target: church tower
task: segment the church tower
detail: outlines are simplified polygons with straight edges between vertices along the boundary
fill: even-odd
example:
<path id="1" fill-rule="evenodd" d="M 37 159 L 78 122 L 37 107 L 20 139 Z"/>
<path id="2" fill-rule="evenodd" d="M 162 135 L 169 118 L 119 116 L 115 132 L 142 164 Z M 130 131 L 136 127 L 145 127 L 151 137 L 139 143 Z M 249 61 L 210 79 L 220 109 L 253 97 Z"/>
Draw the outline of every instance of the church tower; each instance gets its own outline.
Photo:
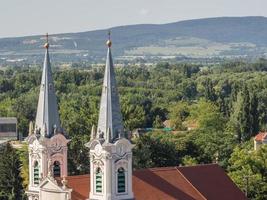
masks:
<path id="1" fill-rule="evenodd" d="M 54 85 L 53 83 L 51 67 L 49 55 L 49 50 L 48 35 L 46 35 L 47 42 L 44 46 L 46 50 L 45 55 L 43 66 L 42 77 L 39 96 L 37 111 L 36 116 L 35 127 L 34 131 L 30 133 L 27 139 L 29 146 L 28 145 L 29 157 L 29 187 L 27 193 L 29 200 L 40 200 L 45 198 L 40 197 L 41 192 L 41 184 L 44 179 L 48 177 L 52 180 L 54 180 L 54 177 L 62 177 L 62 178 L 67 176 L 67 144 L 69 141 L 60 125 L 60 121 L 59 116 L 57 102 Z"/>
<path id="2" fill-rule="evenodd" d="M 120 109 L 119 98 L 117 90 L 115 75 L 111 52 L 111 47 L 112 43 L 110 39 L 110 32 L 109 35 L 109 39 L 107 43 L 108 48 L 102 93 L 101 100 L 97 131 L 92 128 L 90 143 L 85 144 L 90 148 L 90 189 L 89 200 L 127 200 L 134 199 L 132 188 L 132 145 L 128 139 L 125 136 L 122 120 L 122 115 Z"/>

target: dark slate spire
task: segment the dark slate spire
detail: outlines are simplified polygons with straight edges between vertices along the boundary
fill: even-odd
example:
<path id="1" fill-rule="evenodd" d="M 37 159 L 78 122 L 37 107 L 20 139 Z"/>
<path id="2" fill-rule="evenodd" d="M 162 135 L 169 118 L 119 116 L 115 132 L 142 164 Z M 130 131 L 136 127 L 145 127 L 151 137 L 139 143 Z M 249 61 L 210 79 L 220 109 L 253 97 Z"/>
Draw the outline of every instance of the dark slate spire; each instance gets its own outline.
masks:
<path id="1" fill-rule="evenodd" d="M 49 52 L 48 33 L 46 36 L 47 40 L 45 45 L 43 46 L 47 49 L 46 50 L 43 67 L 42 77 L 39 96 L 37 112 L 36 116 L 35 129 L 38 133 L 39 131 L 41 135 L 45 137 L 50 137 L 54 135 L 55 130 L 59 130 L 60 126 L 59 114 L 58 111 L 57 102 L 52 76 L 51 65 L 50 63 Z"/>
<path id="2" fill-rule="evenodd" d="M 107 42 L 108 49 L 107 54 L 106 64 L 105 71 L 104 80 L 103 84 L 101 100 L 99 118 L 98 123 L 97 134 L 99 138 L 103 137 L 106 141 L 107 142 L 111 142 L 120 136 L 118 135 L 123 133 L 123 127 L 122 118 L 119 101 L 114 70 L 111 52 L 111 47 L 112 43 L 110 39 L 110 32 L 109 34 L 109 39 Z"/>

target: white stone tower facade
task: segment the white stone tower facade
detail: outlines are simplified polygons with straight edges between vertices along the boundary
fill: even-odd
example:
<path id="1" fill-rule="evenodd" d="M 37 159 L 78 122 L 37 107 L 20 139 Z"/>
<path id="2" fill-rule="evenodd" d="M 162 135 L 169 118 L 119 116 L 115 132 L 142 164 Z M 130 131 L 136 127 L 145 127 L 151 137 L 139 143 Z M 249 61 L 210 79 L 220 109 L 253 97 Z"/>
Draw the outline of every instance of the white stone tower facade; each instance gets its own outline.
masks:
<path id="1" fill-rule="evenodd" d="M 53 81 L 49 55 L 48 35 L 47 37 L 47 42 L 45 45 L 46 50 L 44 62 L 39 97 L 34 132 L 29 135 L 27 139 L 29 146 L 28 148 L 29 152 L 29 185 L 27 193 L 29 200 L 56 199 L 62 199 L 60 196 L 68 197 L 66 199 L 70 199 L 70 190 L 66 188 L 58 188 L 57 194 L 54 194 L 52 199 L 47 197 L 52 194 L 46 186 L 47 184 L 51 184 L 57 187 L 57 184 L 54 178 L 57 177 L 67 177 L 67 145 L 69 141 L 66 137 L 60 125 L 57 103 Z"/>
<path id="2" fill-rule="evenodd" d="M 114 70 L 111 52 L 111 41 L 110 38 L 107 42 L 108 48 L 104 79 L 101 100 L 99 117 L 97 131 L 92 128 L 91 136 L 91 140 L 87 145 L 90 149 L 90 189 L 89 200 L 127 200 L 134 199 L 132 188 L 132 145 L 129 140 L 125 138 L 121 114 Z"/>

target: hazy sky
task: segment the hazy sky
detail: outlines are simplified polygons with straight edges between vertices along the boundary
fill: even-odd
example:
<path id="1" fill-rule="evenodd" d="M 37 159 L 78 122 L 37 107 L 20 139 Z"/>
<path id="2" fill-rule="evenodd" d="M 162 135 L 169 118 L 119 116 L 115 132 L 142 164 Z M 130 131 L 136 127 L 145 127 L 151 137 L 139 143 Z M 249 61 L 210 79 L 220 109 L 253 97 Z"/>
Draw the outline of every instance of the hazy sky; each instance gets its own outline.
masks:
<path id="1" fill-rule="evenodd" d="M 173 22 L 186 19 L 191 19 L 224 16 L 267 16 L 267 0 L 0 0 L 0 37 L 22 36 L 26 35 L 43 34 L 47 32 L 51 33 L 75 32 L 99 29 L 122 25 L 145 23 L 164 23 Z"/>

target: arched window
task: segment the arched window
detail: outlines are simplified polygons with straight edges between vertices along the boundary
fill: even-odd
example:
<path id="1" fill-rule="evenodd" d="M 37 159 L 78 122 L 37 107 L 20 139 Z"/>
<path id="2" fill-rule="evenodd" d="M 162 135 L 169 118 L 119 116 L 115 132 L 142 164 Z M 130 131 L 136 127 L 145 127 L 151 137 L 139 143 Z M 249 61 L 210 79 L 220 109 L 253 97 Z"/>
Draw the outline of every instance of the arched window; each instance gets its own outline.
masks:
<path id="1" fill-rule="evenodd" d="M 34 177 L 34 183 L 35 185 L 39 184 L 39 165 L 37 161 L 36 162 L 35 160 L 33 173 Z"/>
<path id="2" fill-rule="evenodd" d="M 96 169 L 95 180 L 95 189 L 97 193 L 102 193 L 102 172 L 100 168 L 98 168 Z"/>
<path id="3" fill-rule="evenodd" d="M 117 172 L 117 187 L 118 193 L 122 193 L 126 192 L 126 188 L 125 184 L 126 186 L 125 179 L 125 170 L 123 168 L 119 168 Z"/>
<path id="4" fill-rule="evenodd" d="M 60 163 L 57 161 L 55 161 L 53 165 L 53 173 L 54 177 L 60 177 L 61 176 L 61 172 L 60 169 L 61 171 L 60 167 Z"/>

